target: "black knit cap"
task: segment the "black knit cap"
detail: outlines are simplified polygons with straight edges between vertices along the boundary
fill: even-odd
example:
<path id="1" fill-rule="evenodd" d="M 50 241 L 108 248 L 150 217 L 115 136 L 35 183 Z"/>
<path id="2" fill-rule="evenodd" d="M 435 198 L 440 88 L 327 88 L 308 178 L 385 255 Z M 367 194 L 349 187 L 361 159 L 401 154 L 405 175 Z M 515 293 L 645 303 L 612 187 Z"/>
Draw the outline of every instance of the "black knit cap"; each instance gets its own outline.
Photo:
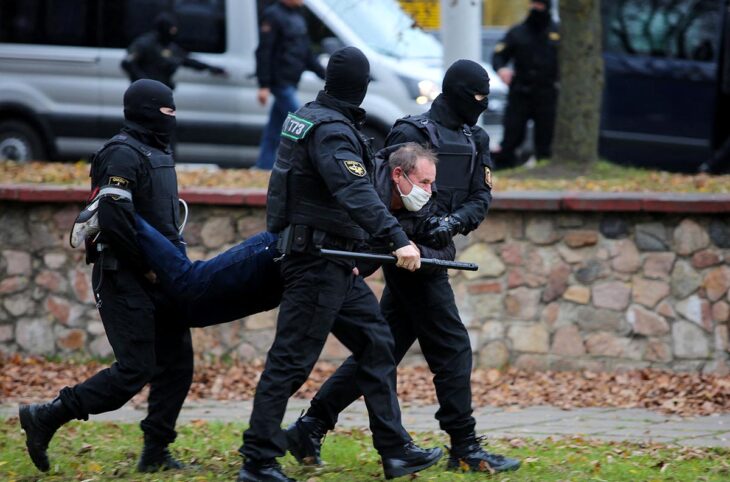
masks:
<path id="1" fill-rule="evenodd" d="M 362 103 L 366 94 L 369 82 L 370 70 L 369 62 L 366 56 L 356 47 L 345 47 L 334 52 L 330 58 L 326 69 L 325 82 L 325 92 L 339 100 L 358 106 Z"/>
<path id="2" fill-rule="evenodd" d="M 550 9 L 552 5 L 552 0 L 531 0 L 531 3 L 540 3 L 544 5 L 545 5 L 546 9 Z"/>

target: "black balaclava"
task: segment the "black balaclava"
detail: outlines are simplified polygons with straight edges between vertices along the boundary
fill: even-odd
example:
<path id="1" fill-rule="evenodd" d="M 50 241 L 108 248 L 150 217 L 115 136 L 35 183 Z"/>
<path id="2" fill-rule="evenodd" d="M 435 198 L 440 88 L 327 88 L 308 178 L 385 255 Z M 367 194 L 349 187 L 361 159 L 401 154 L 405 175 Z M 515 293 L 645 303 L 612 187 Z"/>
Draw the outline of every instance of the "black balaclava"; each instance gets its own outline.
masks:
<path id="1" fill-rule="evenodd" d="M 533 31 L 543 31 L 550 25 L 551 17 L 550 9 L 551 7 L 551 0 L 536 0 L 531 3 L 539 3 L 545 6 L 544 10 L 531 9 L 526 19 L 526 23 Z"/>
<path id="2" fill-rule="evenodd" d="M 160 41 L 163 45 L 166 45 L 173 41 L 173 40 L 177 33 L 172 33 L 172 29 L 177 27 L 177 20 L 171 13 L 163 12 L 156 17 L 154 22 L 158 37 Z"/>
<path id="3" fill-rule="evenodd" d="M 470 126 L 476 125 L 479 115 L 487 109 L 488 101 L 486 97 L 480 101 L 476 100 L 475 94 L 489 95 L 489 76 L 485 69 L 479 64 L 470 60 L 461 59 L 453 63 L 446 72 L 442 84 L 443 95 L 451 108 L 459 117 L 462 122 Z"/>
<path id="4" fill-rule="evenodd" d="M 176 126 L 176 117 L 160 112 L 161 107 L 175 108 L 172 90 L 161 82 L 149 79 L 141 79 L 132 83 L 124 95 L 124 115 L 126 120 L 132 122 L 146 130 L 153 135 L 161 145 L 167 146 Z"/>
<path id="5" fill-rule="evenodd" d="M 325 82 L 325 92 L 335 98 L 353 105 L 359 106 L 365 98 L 369 82 L 370 68 L 368 59 L 357 47 L 345 47 L 334 52 L 330 58 L 326 69 Z"/>

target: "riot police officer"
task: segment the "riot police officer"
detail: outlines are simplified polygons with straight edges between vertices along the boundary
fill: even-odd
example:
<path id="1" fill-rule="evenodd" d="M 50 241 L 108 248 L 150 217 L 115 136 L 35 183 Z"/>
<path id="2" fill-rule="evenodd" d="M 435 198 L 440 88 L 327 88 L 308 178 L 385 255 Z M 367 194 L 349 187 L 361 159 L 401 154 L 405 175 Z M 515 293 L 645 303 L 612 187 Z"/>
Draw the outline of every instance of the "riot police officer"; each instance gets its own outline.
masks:
<path id="1" fill-rule="evenodd" d="M 155 19 L 155 30 L 146 33 L 134 40 L 127 49 L 128 53 L 121 63 L 121 67 L 128 75 L 131 82 L 141 79 L 151 79 L 159 81 L 171 88 L 176 88 L 172 78 L 179 67 L 183 66 L 197 70 L 206 70 L 215 75 L 225 75 L 226 71 L 220 67 L 210 65 L 190 57 L 187 51 L 175 42 L 178 30 L 176 18 L 170 13 L 162 12 Z"/>
<path id="2" fill-rule="evenodd" d="M 98 210 L 100 235 L 87 245 L 87 260 L 94 263 L 92 279 L 97 306 L 116 360 L 112 365 L 76 386 L 63 388 L 57 398 L 47 404 L 21 405 L 19 415 L 27 439 L 26 444 L 33 463 L 42 471 L 50 470 L 47 449 L 54 432 L 62 425 L 73 418 L 87 420 L 88 416 L 119 409 L 149 382 L 150 386 L 148 415 L 141 423 L 144 440 L 144 448 L 137 467 L 140 472 L 182 468 L 182 464 L 171 456 L 167 446 L 176 439 L 175 423 L 192 381 L 193 355 L 190 330 L 177 321 L 174 305 L 154 284 L 155 275 L 145 263 L 135 236 L 135 211 L 149 221 L 152 226 L 174 244 L 180 245 L 177 214 L 178 193 L 175 166 L 168 144 L 175 125 L 175 106 L 171 89 L 156 80 L 143 79 L 133 83 L 124 94 L 124 125 L 120 133 L 108 141 L 92 158 L 91 173 L 92 195 L 100 194 Z"/>
<path id="3" fill-rule="evenodd" d="M 448 68 L 443 81 L 443 93 L 436 99 L 427 113 L 398 120 L 386 139 L 387 146 L 400 145 L 404 142 L 414 142 L 430 147 L 438 153 L 436 176 L 437 196 L 417 214 L 393 205 L 396 215 L 411 236 L 430 257 L 454 259 L 455 251 L 452 236 L 467 233 L 477 228 L 484 218 L 491 200 L 491 178 L 488 135 L 476 123 L 479 115 L 488 107 L 489 75 L 478 63 L 461 59 Z M 475 471 L 493 470 L 500 471 L 513 470 L 519 467 L 520 461 L 483 451 L 475 432 L 475 421 L 472 415 L 470 375 L 472 367 L 472 352 L 468 333 L 461 321 L 446 270 L 403 272 L 384 265 L 385 288 L 380 306 L 390 326 L 395 341 L 394 352 L 396 363 L 400 361 L 417 338 L 433 375 L 440 407 L 436 415 L 442 429 L 450 435 L 451 447 L 448 468 L 459 469 L 465 464 Z M 334 427 L 339 413 L 360 396 L 359 388 L 352 381 L 353 363 L 348 359 L 321 388 L 313 400 L 310 409 L 288 430 L 292 439 L 305 441 L 294 447 L 301 452 L 299 458 L 316 457 L 324 433 Z M 411 218 L 433 214 L 429 222 L 412 223 Z M 401 194 L 412 195 L 406 183 L 396 184 Z M 424 299 L 426 303 L 412 303 L 414 299 Z M 384 179 L 388 186 L 396 180 Z"/>
<path id="4" fill-rule="evenodd" d="M 369 80 L 369 64 L 362 52 L 351 46 L 333 53 L 326 70 L 325 89 L 311 102 L 286 118 L 282 132 L 282 141 L 269 185 L 267 200 L 267 230 L 281 233 L 280 250 L 285 253 L 281 267 L 285 287 L 277 321 L 277 331 L 256 391 L 249 429 L 245 431 L 240 451 L 246 460 L 239 474 L 238 481 L 290 481 L 274 459 L 284 455 L 288 442 L 280 426 L 288 399 L 305 382 L 330 332 L 352 351 L 357 364 L 355 382 L 365 396 L 374 443 L 381 456 L 386 477 L 400 476 L 424 469 L 437 462 L 442 454 L 439 448 L 425 450 L 417 447 L 402 426 L 396 392 L 396 377 L 392 336 L 378 309 L 377 300 L 362 278 L 353 272 L 354 264 L 348 261 L 326 259 L 318 255 L 318 248 L 350 249 L 369 235 L 387 240 L 389 249 L 396 254 L 399 268 L 414 270 L 420 267 L 420 257 L 396 220 L 378 198 L 372 184 L 372 161 L 369 147 L 359 128 L 365 118 L 365 111 L 359 107 L 365 96 Z"/>
<path id="5" fill-rule="evenodd" d="M 551 0 L 535 0 L 530 2 L 530 12 L 523 22 L 511 28 L 500 42 L 496 44 L 491 64 L 502 80 L 509 85 L 509 94 L 503 122 L 504 132 L 500 152 L 495 156 L 496 168 L 506 168 L 520 165 L 520 160 L 515 152 L 524 141 L 527 123 L 531 118 L 534 123 L 534 136 L 535 154 L 537 158 L 551 158 L 551 148 L 555 121 L 558 91 L 558 52 L 559 36 L 557 24 L 552 21 L 550 13 Z M 513 69 L 509 67 L 511 61 L 514 65 Z"/>

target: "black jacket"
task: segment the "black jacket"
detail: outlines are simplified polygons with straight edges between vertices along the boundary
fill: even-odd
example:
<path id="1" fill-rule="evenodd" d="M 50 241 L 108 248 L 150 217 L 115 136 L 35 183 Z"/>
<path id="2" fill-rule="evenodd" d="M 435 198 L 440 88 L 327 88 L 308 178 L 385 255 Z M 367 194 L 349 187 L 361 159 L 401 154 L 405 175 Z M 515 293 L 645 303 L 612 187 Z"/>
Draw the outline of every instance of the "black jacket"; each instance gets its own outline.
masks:
<path id="1" fill-rule="evenodd" d="M 388 239 L 393 250 L 408 245 L 409 241 L 399 224 L 380 200 L 372 185 L 372 155 L 357 127 L 364 120 L 365 112 L 358 107 L 336 99 L 321 91 L 316 100 L 305 105 L 285 119 L 281 144 L 269 183 L 267 198 L 267 228 L 275 232 L 284 228 L 286 224 L 303 225 L 337 236 L 355 240 L 365 240 L 369 236 Z"/>
<path id="2" fill-rule="evenodd" d="M 389 208 L 402 227 L 409 239 L 413 240 L 420 251 L 422 258 L 430 258 L 446 260 L 455 260 L 455 247 L 453 242 L 441 249 L 431 247 L 418 240 L 425 235 L 429 229 L 428 220 L 435 214 L 436 206 L 434 199 L 438 194 L 435 185 L 432 186 L 432 198 L 420 211 L 413 212 L 403 208 L 394 211 L 390 208 L 393 191 L 393 183 L 391 177 L 391 170 L 388 163 L 389 155 L 401 146 L 395 145 L 379 151 L 375 158 L 374 177 L 375 188 L 382 203 Z M 387 243 L 377 238 L 371 238 L 363 249 L 379 253 L 388 253 L 392 252 Z M 358 267 L 362 275 L 367 277 L 379 268 L 380 264 L 358 262 Z M 423 267 L 418 271 L 429 272 L 433 269 L 441 270 L 438 268 L 429 268 Z"/>
<path id="3" fill-rule="evenodd" d="M 432 187 L 432 197 L 423 208 L 415 212 L 402 208 L 391 212 L 396 218 L 409 238 L 415 241 L 423 258 L 454 259 L 455 251 L 453 243 L 443 249 L 439 249 L 423 244 L 420 240 L 429 230 L 428 220 L 435 215 L 436 209 L 435 198 L 439 195 L 435 183 Z M 384 149 L 377 154 L 375 161 L 375 186 L 377 193 L 384 205 L 390 208 L 394 185 L 391 176 L 391 171 L 388 161 L 388 156 L 400 146 L 395 145 Z"/>
<path id="4" fill-rule="evenodd" d="M 491 199 L 491 187 L 486 182 L 486 168 L 491 169 L 491 161 L 489 147 L 489 138 L 486 132 L 478 126 L 472 126 L 471 131 L 476 147 L 477 160 L 469 183 L 470 187 L 467 199 L 451 213 L 437 211 L 437 215 L 456 214 L 462 219 L 467 232 L 476 229 L 486 216 Z M 415 142 L 433 149 L 426 133 L 412 124 L 398 121 L 388 135 L 385 142 L 387 146 L 409 142 Z M 463 128 L 462 123 L 440 95 L 434 102 L 431 108 L 426 114 L 428 118 L 444 128 L 451 130 L 458 130 Z M 438 175 L 436 182 L 438 187 Z"/>
<path id="5" fill-rule="evenodd" d="M 297 86 L 304 70 L 310 70 L 324 80 L 325 71 L 311 50 L 306 21 L 298 8 L 287 7 L 279 1 L 264 10 L 259 32 L 259 44 L 256 51 L 256 74 L 260 87 Z"/>
<path id="6" fill-rule="evenodd" d="M 92 189 L 111 184 L 131 191 L 133 202 L 107 197 L 100 198 L 98 211 L 101 233 L 98 241 L 108 245 L 117 258 L 139 272 L 147 272 L 149 268 L 137 240 L 135 212 L 139 213 L 156 229 L 174 243 L 181 241 L 177 228 L 179 222 L 177 180 L 171 153 L 167 148 L 157 144 L 153 135 L 135 123 L 126 122 L 122 131 L 96 153 L 92 159 L 90 172 Z M 120 142 L 126 136 L 133 138 L 134 144 L 140 143 L 145 154 L 142 154 L 128 143 Z"/>
<path id="7" fill-rule="evenodd" d="M 172 78 L 179 67 L 183 66 L 199 70 L 212 69 L 210 65 L 191 58 L 187 51 L 174 42 L 164 44 L 160 41 L 156 32 L 148 32 L 135 39 L 128 48 L 128 53 L 120 66 L 126 71 L 131 82 L 144 78 L 156 80 L 174 89 L 175 85 Z"/>
<path id="8" fill-rule="evenodd" d="M 533 89 L 548 88 L 554 88 L 559 78 L 558 57 L 558 47 L 560 38 L 557 24 L 552 21 L 549 27 L 542 31 L 536 31 L 524 22 L 511 28 L 504 37 L 495 47 L 492 59 L 493 69 L 498 70 L 508 65 L 510 61 L 514 62 L 514 77 L 510 86 L 511 91 L 515 90 L 528 92 Z"/>

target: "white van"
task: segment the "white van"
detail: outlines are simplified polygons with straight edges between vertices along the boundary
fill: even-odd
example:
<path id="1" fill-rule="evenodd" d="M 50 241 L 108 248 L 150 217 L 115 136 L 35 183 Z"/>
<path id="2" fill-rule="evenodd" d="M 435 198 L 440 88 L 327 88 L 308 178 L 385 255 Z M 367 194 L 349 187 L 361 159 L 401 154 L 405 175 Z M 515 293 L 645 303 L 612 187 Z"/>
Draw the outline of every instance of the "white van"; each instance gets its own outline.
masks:
<path id="1" fill-rule="evenodd" d="M 175 11 L 179 20 L 179 43 L 204 62 L 226 68 L 228 77 L 218 77 L 184 68 L 177 70 L 175 95 L 178 112 L 178 160 L 182 162 L 203 162 L 242 166 L 253 164 L 269 109 L 257 103 L 254 53 L 258 42 L 258 17 L 268 1 L 245 0 L 0 0 L 0 159 L 76 159 L 87 156 L 120 129 L 122 118 L 122 95 L 129 83 L 120 66 L 127 45 L 138 35 L 151 29 L 156 14 L 163 10 Z M 439 92 L 442 75 L 442 47 L 434 37 L 413 26 L 413 20 L 402 11 L 396 0 L 305 0 L 305 13 L 314 50 L 325 65 L 329 54 L 344 44 L 359 47 L 370 59 L 372 79 L 363 107 L 368 111 L 367 133 L 381 143 L 396 118 L 424 111 Z M 324 84 L 314 74 L 305 71 L 299 87 L 300 102 L 312 100 Z M 498 84 L 494 95 L 501 95 Z"/>

